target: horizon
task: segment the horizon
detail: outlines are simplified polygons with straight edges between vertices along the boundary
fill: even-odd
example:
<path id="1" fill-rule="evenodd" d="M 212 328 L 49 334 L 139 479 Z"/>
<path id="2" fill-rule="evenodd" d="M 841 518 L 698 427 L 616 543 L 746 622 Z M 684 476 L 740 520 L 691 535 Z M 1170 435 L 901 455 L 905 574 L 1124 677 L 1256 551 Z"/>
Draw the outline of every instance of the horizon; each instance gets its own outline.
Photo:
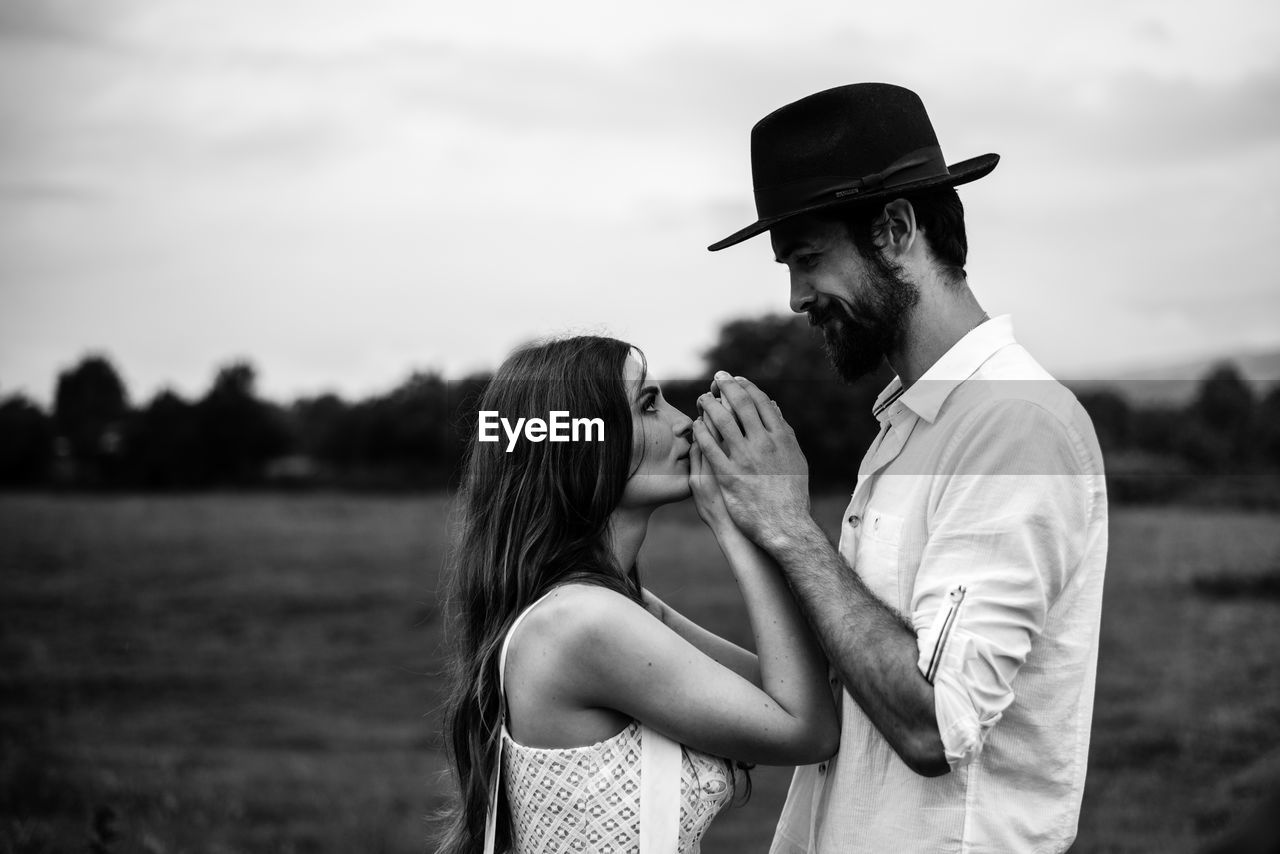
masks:
<path id="1" fill-rule="evenodd" d="M 162 383 L 140 394 L 130 382 L 128 368 L 110 354 L 99 350 L 83 352 L 78 358 L 63 365 L 55 375 L 46 394 L 36 395 L 0 384 L 0 403 L 13 398 L 25 398 L 52 414 L 58 374 L 71 370 L 91 358 L 103 357 L 113 368 L 122 382 L 130 408 L 139 409 L 163 394 L 170 393 L 188 401 L 196 401 L 209 391 L 219 371 L 234 364 L 247 364 L 254 370 L 256 394 L 264 401 L 283 406 L 332 395 L 348 404 L 382 397 L 402 388 L 416 377 L 432 377 L 451 385 L 490 377 L 498 364 L 453 376 L 429 366 L 409 367 L 395 379 L 390 379 L 363 392 L 345 392 L 332 385 L 292 393 L 278 394 L 267 390 L 262 382 L 265 371 L 262 365 L 251 358 L 235 357 L 211 365 L 204 381 L 192 388 L 179 388 L 173 383 Z M 1247 383 L 1262 392 L 1280 387 L 1280 347 L 1211 356 L 1177 363 L 1130 366 L 1124 370 L 1087 376 L 1058 375 L 1055 379 L 1079 392 L 1085 390 L 1112 389 L 1135 404 L 1150 400 L 1182 398 L 1192 393 L 1195 384 L 1203 380 L 1214 367 L 1232 365 Z M 657 383 L 688 382 L 710 376 L 711 370 L 701 369 L 692 372 L 651 375 Z M 1133 388 L 1148 385 L 1155 388 L 1169 383 L 1168 394 L 1133 395 Z M 832 371 L 826 379 L 833 383 L 847 384 Z M 1260 371 L 1251 363 L 1258 361 L 1265 363 Z"/>

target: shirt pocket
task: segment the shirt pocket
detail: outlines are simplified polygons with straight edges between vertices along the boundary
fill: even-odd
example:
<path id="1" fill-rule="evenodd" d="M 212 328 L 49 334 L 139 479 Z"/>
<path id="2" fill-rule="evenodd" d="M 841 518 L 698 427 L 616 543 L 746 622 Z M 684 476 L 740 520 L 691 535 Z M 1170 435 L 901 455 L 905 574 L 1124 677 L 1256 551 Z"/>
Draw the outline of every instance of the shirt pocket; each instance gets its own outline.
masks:
<path id="1" fill-rule="evenodd" d="M 871 591 L 895 607 L 899 607 L 900 599 L 899 555 L 904 520 L 902 516 L 888 513 L 873 507 L 867 507 L 858 525 L 857 572 L 863 581 Z"/>

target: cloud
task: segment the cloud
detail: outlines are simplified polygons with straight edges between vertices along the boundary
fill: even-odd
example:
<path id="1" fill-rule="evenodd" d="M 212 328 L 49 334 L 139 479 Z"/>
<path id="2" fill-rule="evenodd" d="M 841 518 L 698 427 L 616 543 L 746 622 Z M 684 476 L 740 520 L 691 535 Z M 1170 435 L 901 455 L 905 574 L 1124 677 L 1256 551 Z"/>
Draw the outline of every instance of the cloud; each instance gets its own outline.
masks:
<path id="1" fill-rule="evenodd" d="M 32 179 L 18 179 L 6 180 L 0 179 L 0 204 L 12 204 L 17 205 L 51 203 L 70 203 L 77 204 L 99 200 L 104 197 L 102 193 L 86 184 L 67 181 Z"/>
<path id="2" fill-rule="evenodd" d="M 951 149 L 947 137 L 959 133 L 964 140 L 986 139 L 999 152 L 1015 146 L 1050 153 L 1069 168 L 1071 163 L 1086 162 L 1102 168 L 1128 169 L 1164 168 L 1180 161 L 1227 156 L 1275 144 L 1280 138 L 1280 113 L 1273 105 L 1280 102 L 1280 65 L 1224 82 L 1167 77 L 1131 70 L 1096 78 L 1075 78 L 1066 73 L 1055 78 L 1020 78 L 998 69 L 987 69 L 966 84 L 943 92 L 922 92 L 945 146 Z"/>
<path id="3" fill-rule="evenodd" d="M 534 138 L 559 139 L 571 149 L 577 140 L 611 137 L 647 141 L 679 139 L 690 157 L 702 159 L 724 199 L 737 192 L 747 161 L 749 127 L 769 110 L 809 92 L 857 79 L 898 79 L 919 90 L 930 110 L 944 148 L 952 161 L 993 150 L 1009 155 L 1007 164 L 1022 159 L 1061 174 L 1063 183 L 1079 183 L 1080 176 L 1111 173 L 1129 182 L 1137 176 L 1174 173 L 1181 165 L 1238 155 L 1280 142 L 1280 65 L 1236 77 L 1212 80 L 1133 69 L 1077 74 L 1068 66 L 1053 74 L 1023 74 L 1000 57 L 975 60 L 949 74 L 937 65 L 919 65 L 921 57 L 885 39 L 836 28 L 812 43 L 709 45 L 683 41 L 615 59 L 488 47 L 466 50 L 439 46 L 416 66 L 419 73 L 399 77 L 405 112 L 440 124 L 459 123 L 495 149 L 516 148 Z"/>
<path id="4" fill-rule="evenodd" d="M 669 45 L 615 58 L 493 46 L 460 49 L 436 48 L 425 59 L 424 75 L 403 85 L 404 96 L 417 109 L 446 112 L 480 125 L 508 130 L 550 130 L 657 135 L 679 130 L 698 137 L 722 127 L 742 133 L 741 114 L 745 108 L 751 115 L 770 104 L 777 106 L 804 93 L 814 80 L 836 85 L 856 78 L 856 65 L 874 66 L 885 45 L 850 33 L 830 32 L 816 44 L 776 44 L 718 45 L 676 40 Z M 850 55 L 860 56 L 859 63 L 849 63 Z"/>
<path id="5" fill-rule="evenodd" d="M 1164 21 L 1154 18 L 1145 18 L 1136 23 L 1132 28 L 1133 35 L 1140 41 L 1161 45 L 1168 44 L 1172 39 L 1172 35 L 1168 26 Z"/>
<path id="6" fill-rule="evenodd" d="M 107 0 L 95 0 L 89 4 L 72 0 L 5 0 L 0 6 L 0 39 L 21 42 L 85 45 L 99 45 L 105 42 L 104 34 L 110 30 L 112 19 L 119 20 L 118 14 L 123 8 L 121 4 Z"/>

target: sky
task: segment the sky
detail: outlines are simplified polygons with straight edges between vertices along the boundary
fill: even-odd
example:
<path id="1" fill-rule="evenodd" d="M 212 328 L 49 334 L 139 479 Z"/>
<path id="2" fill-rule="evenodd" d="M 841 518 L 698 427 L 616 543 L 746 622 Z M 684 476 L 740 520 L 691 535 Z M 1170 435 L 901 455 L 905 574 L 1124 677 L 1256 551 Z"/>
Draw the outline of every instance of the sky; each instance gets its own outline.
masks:
<path id="1" fill-rule="evenodd" d="M 0 6 L 0 396 L 20 392 L 48 402 L 58 375 L 88 353 L 108 353 L 138 403 L 165 387 L 198 396 L 221 365 L 243 358 L 257 366 L 260 391 L 277 401 L 331 390 L 354 397 L 386 391 L 418 369 L 458 376 L 496 366 L 517 344 L 571 331 L 615 334 L 644 348 L 655 376 L 694 375 L 725 320 L 787 310 L 787 279 L 764 236 L 715 254 L 704 247 L 754 220 L 748 145 L 750 127 L 769 111 L 821 88 L 871 79 L 907 85 L 923 97 L 949 163 L 993 151 L 1003 158 L 991 176 L 961 188 L 970 239 L 969 283 L 990 314 L 1012 314 L 1019 341 L 1061 378 L 1084 378 L 1209 356 L 1280 347 L 1280 6 L 1272 2 L 938 2 L 905 4 L 690 2 L 391 3 L 380 0 L 163 0 L 5 0 Z"/>

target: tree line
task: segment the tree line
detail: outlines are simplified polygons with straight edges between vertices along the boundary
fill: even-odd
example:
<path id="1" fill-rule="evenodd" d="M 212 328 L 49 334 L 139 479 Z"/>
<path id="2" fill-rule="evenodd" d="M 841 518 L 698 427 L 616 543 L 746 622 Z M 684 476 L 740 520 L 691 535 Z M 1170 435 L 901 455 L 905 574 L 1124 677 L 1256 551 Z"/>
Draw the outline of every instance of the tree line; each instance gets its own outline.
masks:
<path id="1" fill-rule="evenodd" d="M 0 398 L 0 486 L 164 490 L 298 486 L 433 489 L 456 484 L 462 448 L 475 437 L 475 403 L 488 375 L 447 380 L 437 372 L 416 373 L 390 392 L 354 401 L 330 393 L 281 404 L 260 397 L 252 364 L 237 361 L 219 368 L 205 394 L 191 400 L 167 389 L 136 407 L 109 357 L 95 353 L 59 375 L 49 412 L 21 394 Z M 1222 364 L 1200 379 L 1193 397 L 1185 403 L 1139 405 L 1108 388 L 1077 392 L 1095 424 L 1107 463 L 1114 498 L 1164 501 L 1209 478 L 1266 472 L 1272 498 L 1280 498 L 1280 384 L 1260 394 L 1231 364 Z M 775 399 L 801 439 L 816 489 L 852 489 L 861 457 L 880 427 L 870 413 L 875 397 L 891 376 L 887 368 L 852 385 L 837 381 L 822 350 L 820 336 L 799 317 L 770 315 L 726 323 L 704 356 L 704 379 L 659 379 L 670 402 L 690 414 L 715 369 L 751 377 Z"/>

